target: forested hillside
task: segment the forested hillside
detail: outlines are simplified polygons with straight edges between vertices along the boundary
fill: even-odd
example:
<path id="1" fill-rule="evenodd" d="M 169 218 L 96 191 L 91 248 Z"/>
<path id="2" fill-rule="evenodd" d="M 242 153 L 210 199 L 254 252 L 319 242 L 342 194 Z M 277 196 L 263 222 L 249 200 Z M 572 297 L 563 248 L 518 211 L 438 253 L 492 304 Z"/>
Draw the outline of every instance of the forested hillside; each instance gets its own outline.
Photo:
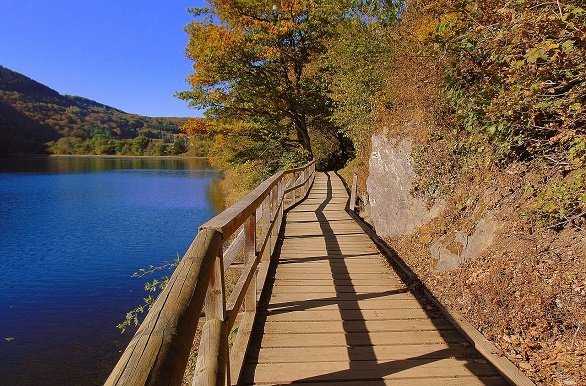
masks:
<path id="1" fill-rule="evenodd" d="M 321 169 L 339 169 L 347 179 L 358 172 L 362 213 L 441 301 L 464 316 L 537 384 L 586 385 L 586 241 L 586 11 L 582 0 L 544 2 L 533 0 L 497 1 L 486 0 L 394 1 L 286 1 L 210 0 L 210 7 L 193 9 L 194 21 L 185 28 L 191 38 L 186 51 L 194 63 L 190 89 L 179 96 L 208 111 L 205 119 L 190 120 L 188 133 L 213 135 L 215 140 L 210 151 L 213 163 L 227 170 L 225 184 L 230 187 L 231 201 L 276 170 L 301 164 L 314 156 Z"/>
<path id="2" fill-rule="evenodd" d="M 59 154 L 107 154 L 152 155 L 181 154 L 187 150 L 187 143 L 180 134 L 180 126 L 185 123 L 185 118 L 155 118 L 126 113 L 120 110 L 77 96 L 61 95 L 56 91 L 23 75 L 0 66 L 0 154 L 21 153 L 40 153 L 49 152 Z"/>

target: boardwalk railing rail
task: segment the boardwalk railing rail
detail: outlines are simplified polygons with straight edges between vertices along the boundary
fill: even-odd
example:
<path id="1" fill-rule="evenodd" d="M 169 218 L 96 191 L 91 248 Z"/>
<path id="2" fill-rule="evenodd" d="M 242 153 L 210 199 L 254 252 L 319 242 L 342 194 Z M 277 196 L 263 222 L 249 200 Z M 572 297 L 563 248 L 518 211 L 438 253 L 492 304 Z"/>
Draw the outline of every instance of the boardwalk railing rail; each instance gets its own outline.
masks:
<path id="1" fill-rule="evenodd" d="M 206 320 L 202 331 L 193 381 L 193 385 L 222 385 L 236 383 L 240 375 L 255 316 L 258 299 L 258 289 L 263 286 L 281 225 L 284 211 L 298 203 L 307 195 L 315 177 L 315 161 L 311 161 L 304 166 L 279 172 L 263 182 L 245 197 L 201 226 L 198 233 L 164 289 L 156 300 L 107 380 L 105 385 L 178 385 L 182 382 L 200 317 L 205 309 Z M 241 261 L 241 274 L 229 296 L 226 292 L 225 271 L 237 261 Z M 230 348 L 228 338 L 238 319 L 238 328 Z"/>

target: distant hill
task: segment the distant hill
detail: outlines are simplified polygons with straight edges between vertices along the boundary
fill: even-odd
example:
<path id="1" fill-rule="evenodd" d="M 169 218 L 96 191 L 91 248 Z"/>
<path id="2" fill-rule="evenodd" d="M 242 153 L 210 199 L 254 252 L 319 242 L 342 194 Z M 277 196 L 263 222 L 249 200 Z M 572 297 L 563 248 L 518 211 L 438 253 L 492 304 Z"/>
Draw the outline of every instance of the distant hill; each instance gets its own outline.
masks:
<path id="1" fill-rule="evenodd" d="M 186 143 L 177 143 L 185 140 L 179 138 L 180 126 L 187 120 L 183 118 L 149 117 L 127 113 L 118 109 L 78 96 L 62 95 L 56 91 L 40 83 L 10 69 L 0 66 L 0 154 L 31 153 L 40 153 L 47 152 L 73 154 L 150 154 L 155 155 L 176 154 L 185 150 Z"/>

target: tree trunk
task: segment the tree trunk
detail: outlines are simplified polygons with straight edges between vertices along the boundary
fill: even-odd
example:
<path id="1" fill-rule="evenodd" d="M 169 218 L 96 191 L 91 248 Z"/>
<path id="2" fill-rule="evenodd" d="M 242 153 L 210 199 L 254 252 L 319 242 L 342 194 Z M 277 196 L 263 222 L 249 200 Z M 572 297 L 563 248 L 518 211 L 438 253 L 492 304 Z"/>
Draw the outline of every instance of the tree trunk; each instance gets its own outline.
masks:
<path id="1" fill-rule="evenodd" d="M 313 153 L 311 145 L 311 140 L 304 119 L 299 119 L 299 122 L 295 122 L 295 126 L 297 137 L 299 141 L 302 145 L 304 149 L 308 152 L 311 159 L 313 158 Z"/>

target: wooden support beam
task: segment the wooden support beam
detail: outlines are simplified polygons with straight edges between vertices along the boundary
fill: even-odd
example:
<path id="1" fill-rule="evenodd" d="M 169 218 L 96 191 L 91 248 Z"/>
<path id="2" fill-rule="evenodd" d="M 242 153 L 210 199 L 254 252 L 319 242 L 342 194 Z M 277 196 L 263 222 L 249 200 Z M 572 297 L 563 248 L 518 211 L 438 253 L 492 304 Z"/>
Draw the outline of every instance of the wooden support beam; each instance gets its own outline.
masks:
<path id="1" fill-rule="evenodd" d="M 243 230 L 241 230 L 236 238 L 232 242 L 229 246 L 224 253 L 223 262 L 224 270 L 228 269 L 233 263 L 237 256 L 241 253 L 244 246 L 245 235 Z"/>
<path id="2" fill-rule="evenodd" d="M 237 335 L 234 341 L 230 355 L 232 382 L 233 385 L 237 385 L 240 379 L 246 353 L 250 340 L 255 317 L 256 315 L 256 311 L 252 312 L 245 312 L 240 322 Z"/>

